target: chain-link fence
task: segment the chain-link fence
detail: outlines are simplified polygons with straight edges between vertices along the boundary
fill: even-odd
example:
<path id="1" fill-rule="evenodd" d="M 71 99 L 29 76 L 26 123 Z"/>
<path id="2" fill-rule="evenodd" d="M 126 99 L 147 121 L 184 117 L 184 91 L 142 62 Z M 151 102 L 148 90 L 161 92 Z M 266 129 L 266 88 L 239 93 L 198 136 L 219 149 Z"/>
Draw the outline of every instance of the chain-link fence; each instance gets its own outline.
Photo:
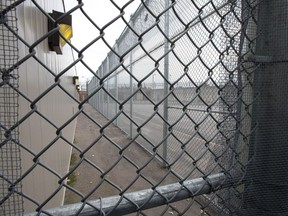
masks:
<path id="1" fill-rule="evenodd" d="M 0 35 L 1 40 L 0 45 L 0 67 L 2 78 L 0 96 L 0 114 L 1 123 L 0 136 L 1 142 L 0 153 L 1 157 L 0 162 L 1 166 L 0 173 L 0 185 L 1 199 L 6 198 L 5 202 L 0 207 L 0 215 L 6 215 L 3 213 L 19 214 L 23 211 L 23 199 L 12 192 L 9 192 L 9 196 L 5 196 L 12 182 L 15 182 L 21 176 L 20 151 L 20 147 L 11 140 L 19 140 L 19 128 L 14 126 L 17 121 L 18 123 L 18 94 L 12 88 L 18 88 L 18 70 L 13 66 L 17 63 L 18 57 L 18 42 L 17 38 L 14 34 L 2 25 L 5 18 L 5 21 L 13 31 L 18 31 L 15 8 L 7 9 L 13 1 L 3 1 L 0 6 L 2 11 L 7 10 L 5 17 L 1 16 Z M 15 189 L 20 192 L 22 187 L 20 182 L 19 184 L 15 185 Z M 9 127 L 14 129 L 9 131 Z"/>
<path id="2" fill-rule="evenodd" d="M 286 194 L 287 178 L 285 168 L 287 151 L 286 138 L 287 121 L 286 84 L 287 15 L 288 3 L 283 1 L 233 0 L 205 0 L 201 1 L 177 0 L 106 1 L 116 15 L 102 26 L 86 12 L 85 1 L 67 1 L 8 0 L 1 3 L 0 24 L 0 61 L 2 80 L 0 86 L 0 153 L 0 215 L 119 215 L 133 213 L 140 215 L 282 215 L 288 214 Z M 96 36 L 90 41 L 85 41 L 82 48 L 77 47 L 68 36 L 70 21 L 79 12 Z M 88 50 L 101 42 L 110 51 L 98 69 L 87 60 Z M 93 77 L 87 85 L 88 96 L 80 101 L 75 93 L 78 86 L 77 66 L 89 72 Z M 113 46 L 106 37 L 117 22 L 124 23 L 126 27 Z M 129 7 L 137 2 L 139 6 L 128 20 L 125 14 Z M 51 52 L 52 48 L 63 56 Z M 97 2 L 94 7 L 102 5 Z"/>
<path id="3" fill-rule="evenodd" d="M 252 101 L 251 82 L 247 77 L 246 68 L 243 58 L 254 50 L 253 40 L 256 36 L 256 20 L 255 11 L 257 3 L 237 1 L 204 1 L 200 2 L 182 1 L 151 1 L 144 2 L 132 16 L 128 26 L 117 41 L 113 48 L 97 71 L 95 76 L 88 85 L 89 101 L 97 110 L 128 134 L 131 139 L 135 141 L 158 159 L 180 179 L 188 179 L 206 176 L 211 174 L 224 172 L 233 177 L 230 173 L 235 172 L 242 177 L 247 161 L 247 144 L 240 141 L 249 137 L 249 132 L 242 133 L 242 123 L 249 124 L 251 109 L 243 109 L 243 92 L 248 103 Z M 223 190 L 205 198 L 224 212 L 232 214 L 240 201 L 234 194 L 241 194 L 240 189 L 236 188 Z M 242 156 L 241 160 L 235 158 L 238 153 Z M 119 66 L 119 55 L 122 62 Z"/>

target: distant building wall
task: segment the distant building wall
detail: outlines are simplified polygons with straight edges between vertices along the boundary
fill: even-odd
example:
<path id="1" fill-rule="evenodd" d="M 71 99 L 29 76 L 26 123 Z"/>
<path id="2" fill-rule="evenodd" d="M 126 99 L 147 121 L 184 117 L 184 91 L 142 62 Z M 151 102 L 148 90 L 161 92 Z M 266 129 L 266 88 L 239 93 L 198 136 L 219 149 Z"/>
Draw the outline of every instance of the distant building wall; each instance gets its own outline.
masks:
<path id="1" fill-rule="evenodd" d="M 45 147 L 57 137 L 56 128 L 52 126 L 44 119 L 35 113 L 20 125 L 20 142 L 36 154 Z M 34 59 L 31 58 L 19 67 L 19 90 L 33 100 L 50 87 L 54 82 L 54 77 Z M 62 126 L 76 111 L 76 103 L 63 92 L 59 87 L 55 87 L 36 104 L 37 110 L 45 116 L 58 127 Z M 47 18 L 29 1 L 25 1 L 21 5 L 17 7 L 17 11 L 19 34 L 28 44 L 32 44 L 39 38 L 47 33 Z M 40 203 L 44 202 L 44 198 L 56 190 L 59 185 L 57 183 L 59 179 L 38 164 L 35 169 L 23 180 L 23 192 L 39 202 Z M 66 173 L 69 168 L 69 164 L 71 151 L 71 146 L 66 143 L 60 138 L 56 142 L 50 149 L 41 156 L 40 162 L 47 165 L 57 173 L 62 176 Z M 73 62 L 71 49 L 67 44 L 63 50 L 63 55 L 58 55 L 54 52 L 50 52 L 48 48 L 48 42 L 47 39 L 35 47 L 37 58 L 53 71 L 56 75 Z M 78 98 L 76 90 L 71 77 L 75 76 L 75 71 L 73 67 L 61 77 L 61 85 L 76 98 Z M 56 0 L 50 0 L 48 1 L 36 1 L 44 10 L 49 13 L 55 10 L 63 12 L 63 8 L 62 1 Z M 23 173 L 31 167 L 33 163 L 33 156 L 29 153 L 22 149 L 21 151 L 22 159 L 22 171 Z M 62 136 L 71 142 L 73 142 L 76 124 L 75 120 L 62 130 Z M 62 189 L 56 196 L 44 207 L 54 207 L 63 204 L 65 191 Z M 20 118 L 31 111 L 30 103 L 20 96 L 19 100 Z M 19 54 L 20 59 L 28 53 L 28 49 L 24 44 L 19 41 Z M 35 204 L 24 199 L 24 206 L 25 212 L 29 212 L 35 209 Z"/>
<path id="2" fill-rule="evenodd" d="M 213 104 L 217 99 L 219 96 L 219 90 L 216 86 L 212 86 L 206 85 L 201 87 L 201 89 L 197 89 L 196 87 L 176 87 L 173 91 L 174 95 L 171 94 L 168 98 L 171 103 L 177 102 L 177 99 L 173 95 L 177 96 L 178 100 L 180 100 L 184 103 L 189 103 L 187 102 L 194 101 L 192 102 L 195 106 L 195 104 L 200 105 L 203 103 L 202 100 L 206 102 L 206 103 Z M 147 96 L 155 101 L 160 101 L 164 96 L 164 90 L 160 88 L 159 89 L 147 88 L 142 88 L 142 90 L 146 95 Z M 119 88 L 118 91 L 119 97 L 118 95 L 119 100 L 124 100 L 130 96 L 131 92 L 130 93 L 130 88 L 126 87 L 124 88 Z M 133 98 L 135 102 L 136 101 L 147 101 L 147 99 L 143 94 L 143 93 L 138 91 Z"/>
<path id="3" fill-rule="evenodd" d="M 205 101 L 205 103 L 212 104 L 216 101 L 219 96 L 219 89 L 215 86 L 203 85 L 205 86 L 201 86 L 201 88 L 192 87 L 188 87 L 182 88 L 184 87 L 175 88 L 175 90 L 173 91 L 175 95 L 179 99 L 184 103 L 192 102 L 195 105 L 203 105 L 203 101 Z M 173 101 L 177 101 L 175 97 L 174 96 L 170 96 L 172 97 L 169 97 L 169 100 Z"/>
<path id="4" fill-rule="evenodd" d="M 77 92 L 79 93 L 79 100 L 82 101 L 86 99 L 88 95 L 87 92 L 88 91 L 81 91 Z"/>

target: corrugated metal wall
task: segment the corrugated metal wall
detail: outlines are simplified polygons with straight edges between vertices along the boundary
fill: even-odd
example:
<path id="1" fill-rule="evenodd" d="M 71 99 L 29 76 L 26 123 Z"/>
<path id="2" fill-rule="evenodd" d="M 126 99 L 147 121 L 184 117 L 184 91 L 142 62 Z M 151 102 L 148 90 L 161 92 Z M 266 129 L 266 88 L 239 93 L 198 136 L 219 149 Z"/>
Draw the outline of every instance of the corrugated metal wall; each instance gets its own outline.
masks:
<path id="1" fill-rule="evenodd" d="M 32 100 L 38 96 L 54 83 L 54 77 L 34 59 L 31 58 L 19 67 L 19 89 Z M 37 153 L 51 142 L 56 136 L 56 129 L 39 116 L 33 113 L 20 127 L 20 141 L 30 149 Z M 30 1 L 26 1 L 17 8 L 19 35 L 27 41 L 30 45 L 42 36 L 47 33 L 47 18 Z M 76 111 L 76 105 L 58 86 L 37 103 L 37 110 L 59 127 Z M 32 175 L 27 176 L 24 180 L 23 185 L 23 192 L 39 202 L 44 202 L 43 197 L 46 197 L 54 191 L 58 186 L 56 176 L 50 173 L 39 165 L 32 171 Z M 62 175 L 68 170 L 71 150 L 70 146 L 60 139 L 41 157 L 40 162 L 44 163 L 59 174 Z M 58 55 L 54 52 L 49 52 L 47 38 L 35 48 L 37 57 L 56 74 L 60 72 L 66 67 L 73 62 L 72 52 L 69 46 L 64 47 L 63 55 Z M 67 90 L 76 96 L 75 86 L 72 81 L 72 76 L 75 76 L 76 70 L 72 67 L 61 79 L 61 85 Z M 49 13 L 53 10 L 63 12 L 63 8 L 62 1 L 56 0 L 51 0 L 47 1 L 42 0 L 36 2 Z M 62 136 L 73 142 L 76 123 L 76 120 L 62 131 Z M 45 206 L 50 207 L 58 206 L 64 203 L 64 191 L 63 189 Z M 22 150 L 22 172 L 25 172 L 33 163 L 31 155 Z M 29 102 L 20 96 L 19 104 L 20 106 L 20 119 L 31 110 Z M 28 49 L 23 43 L 19 42 L 19 54 L 21 58 L 28 54 Z M 35 209 L 35 205 L 25 199 L 24 203 L 25 213 Z"/>

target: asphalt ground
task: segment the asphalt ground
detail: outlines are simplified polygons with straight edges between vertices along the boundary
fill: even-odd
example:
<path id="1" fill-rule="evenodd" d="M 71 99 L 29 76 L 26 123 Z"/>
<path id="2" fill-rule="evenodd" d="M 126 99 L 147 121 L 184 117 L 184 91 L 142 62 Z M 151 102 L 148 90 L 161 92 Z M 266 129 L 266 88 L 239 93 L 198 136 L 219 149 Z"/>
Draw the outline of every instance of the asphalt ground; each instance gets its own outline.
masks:
<path id="1" fill-rule="evenodd" d="M 73 153 L 77 156 L 77 160 L 75 173 L 76 177 L 73 187 L 78 193 L 78 194 L 68 189 L 66 191 L 65 204 L 80 202 L 84 197 L 88 200 L 103 198 L 119 194 L 121 190 L 127 189 L 127 192 L 132 192 L 153 187 L 156 183 L 160 186 L 180 181 L 172 174 L 155 158 L 150 161 L 148 165 L 144 165 L 151 159 L 151 154 L 145 150 L 137 142 L 132 142 L 124 132 L 111 123 L 104 131 L 105 137 L 100 135 L 100 127 L 86 117 L 83 113 L 78 117 L 74 143 L 81 151 L 85 151 L 84 157 L 90 162 L 83 161 L 80 163 L 79 152 L 74 149 Z M 195 199 L 190 198 L 170 204 L 174 207 L 166 210 L 167 205 L 143 211 L 146 215 L 159 216 L 163 211 L 167 212 L 163 215 L 202 215 L 200 206 Z M 84 109 L 87 114 L 94 120 L 102 126 L 106 124 L 108 120 L 87 103 Z M 144 168 L 141 171 L 142 177 L 137 176 L 137 169 L 135 166 Z M 123 154 L 126 158 L 120 156 L 119 149 L 126 147 Z M 134 165 L 128 161 L 133 161 Z M 105 172 L 105 178 L 102 177 Z M 136 213 L 129 215 L 138 215 Z M 131 183 L 134 179 L 135 183 Z M 77 166 L 78 162 L 81 165 Z"/>
<path id="2" fill-rule="evenodd" d="M 206 107 L 199 105 L 189 106 L 189 109 L 184 116 L 183 111 L 172 106 L 168 110 L 168 123 L 172 126 L 171 134 L 167 140 L 167 162 L 172 165 L 173 170 L 183 177 L 195 178 L 200 177 L 205 173 L 213 172 L 213 170 L 217 170 L 217 164 L 214 159 L 216 157 L 211 152 L 217 153 L 222 151 L 223 147 L 221 144 L 219 131 L 217 125 L 220 116 L 218 108 L 209 113 L 205 111 Z M 136 124 L 132 123 L 132 138 L 137 137 L 136 141 L 149 152 L 153 154 L 153 148 L 163 141 L 163 124 L 165 124 L 161 117 L 163 117 L 163 107 L 161 104 L 158 108 L 157 114 L 155 114 L 154 107 L 152 104 L 144 103 L 133 103 L 132 112 L 132 119 Z M 121 114 L 118 118 L 117 125 L 119 127 L 129 135 L 130 135 L 130 125 L 131 121 L 125 115 Z M 114 106 L 110 104 L 108 111 L 111 116 L 115 115 Z M 124 112 L 130 117 L 130 107 L 128 103 L 124 107 Z M 163 156 L 163 143 L 157 149 L 158 154 Z M 184 145 L 186 149 L 182 149 Z"/>

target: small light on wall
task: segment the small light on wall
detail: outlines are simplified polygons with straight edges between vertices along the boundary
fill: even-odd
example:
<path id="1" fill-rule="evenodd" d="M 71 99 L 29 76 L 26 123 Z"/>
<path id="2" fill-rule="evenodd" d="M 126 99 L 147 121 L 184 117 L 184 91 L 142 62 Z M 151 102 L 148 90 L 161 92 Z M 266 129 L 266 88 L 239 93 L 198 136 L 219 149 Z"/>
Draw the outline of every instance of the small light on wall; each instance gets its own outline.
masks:
<path id="1" fill-rule="evenodd" d="M 80 85 L 76 85 L 76 90 L 79 91 L 80 91 Z"/>
<path id="2" fill-rule="evenodd" d="M 79 85 L 79 77 L 77 76 L 73 76 L 73 84 L 75 85 Z"/>
<path id="3" fill-rule="evenodd" d="M 71 15 L 67 15 L 58 23 L 59 25 L 59 31 L 63 37 L 67 40 L 69 40 L 71 39 L 73 35 L 72 26 L 72 17 Z M 66 42 L 58 33 L 56 33 L 48 37 L 48 42 L 50 51 L 54 51 L 58 54 L 62 54 L 62 49 Z M 56 11 L 53 10 L 53 12 L 48 14 L 55 20 L 59 18 L 59 17 L 63 15 L 63 13 Z M 50 31 L 54 28 L 55 28 L 54 22 L 52 22 L 49 18 L 48 23 L 48 31 Z"/>
<path id="4" fill-rule="evenodd" d="M 66 40 L 70 40 L 71 39 L 73 35 L 72 30 L 72 26 L 70 25 L 64 24 L 60 24 L 60 27 L 59 32 L 64 36 Z M 63 47 L 66 43 L 66 42 L 62 37 L 58 37 L 60 38 L 60 45 Z"/>

